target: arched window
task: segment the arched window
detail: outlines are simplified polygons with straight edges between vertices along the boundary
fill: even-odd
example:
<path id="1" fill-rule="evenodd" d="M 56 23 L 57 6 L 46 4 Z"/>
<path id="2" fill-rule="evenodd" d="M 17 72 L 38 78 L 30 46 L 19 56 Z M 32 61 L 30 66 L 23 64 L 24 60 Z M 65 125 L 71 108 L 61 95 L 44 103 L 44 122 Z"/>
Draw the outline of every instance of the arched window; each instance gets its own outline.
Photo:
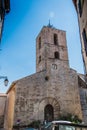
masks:
<path id="1" fill-rule="evenodd" d="M 54 118 L 54 109 L 52 105 L 50 104 L 49 104 L 45 106 L 44 111 L 44 120 L 48 121 L 52 121 Z"/>
<path id="2" fill-rule="evenodd" d="M 39 50 L 41 47 L 41 37 L 39 37 Z"/>
<path id="3" fill-rule="evenodd" d="M 54 52 L 54 58 L 59 59 L 59 52 Z"/>
<path id="4" fill-rule="evenodd" d="M 58 43 L 58 41 L 57 34 L 54 34 L 54 44 L 57 45 Z"/>

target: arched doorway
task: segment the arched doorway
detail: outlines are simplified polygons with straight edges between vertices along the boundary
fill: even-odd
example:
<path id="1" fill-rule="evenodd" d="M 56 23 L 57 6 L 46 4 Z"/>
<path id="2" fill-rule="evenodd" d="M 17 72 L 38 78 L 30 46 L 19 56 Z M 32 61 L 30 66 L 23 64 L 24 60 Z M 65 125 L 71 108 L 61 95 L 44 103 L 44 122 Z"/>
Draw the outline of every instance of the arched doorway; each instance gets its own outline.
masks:
<path id="1" fill-rule="evenodd" d="M 52 105 L 49 104 L 45 106 L 44 111 L 44 120 L 49 121 L 55 120 L 54 119 L 54 109 Z"/>

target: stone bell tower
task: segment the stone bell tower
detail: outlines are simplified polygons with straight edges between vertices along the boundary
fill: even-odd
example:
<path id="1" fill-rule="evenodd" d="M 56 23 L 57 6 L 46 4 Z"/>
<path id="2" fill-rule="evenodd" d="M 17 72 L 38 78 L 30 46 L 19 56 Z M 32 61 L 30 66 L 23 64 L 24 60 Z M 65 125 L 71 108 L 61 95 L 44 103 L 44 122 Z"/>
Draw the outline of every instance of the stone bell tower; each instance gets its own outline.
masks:
<path id="1" fill-rule="evenodd" d="M 48 26 L 44 26 L 41 30 L 39 34 L 36 39 L 36 70 L 37 72 L 50 69 L 51 68 L 57 69 L 57 68 L 59 64 L 64 66 L 69 67 L 68 56 L 68 54 L 66 42 L 66 32 L 61 30 L 59 30 L 53 27 L 49 24 Z"/>
<path id="2" fill-rule="evenodd" d="M 39 107 L 38 107 L 40 111 L 38 112 L 40 113 L 38 117 L 39 117 L 40 120 L 45 120 L 50 121 L 58 119 L 60 116 L 61 115 L 66 116 L 67 114 L 76 115 L 81 119 L 82 119 L 82 115 L 80 101 L 79 90 L 78 81 L 78 77 L 77 72 L 69 67 L 68 54 L 66 39 L 66 32 L 61 30 L 59 30 L 53 27 L 49 24 L 48 26 L 44 26 L 41 30 L 39 34 L 36 39 L 36 71 L 38 72 L 39 78 L 37 76 L 38 83 L 38 85 L 36 81 L 37 86 L 39 86 L 41 91 L 42 92 L 38 92 L 41 94 L 41 98 Z M 43 99 L 42 97 L 43 95 Z"/>

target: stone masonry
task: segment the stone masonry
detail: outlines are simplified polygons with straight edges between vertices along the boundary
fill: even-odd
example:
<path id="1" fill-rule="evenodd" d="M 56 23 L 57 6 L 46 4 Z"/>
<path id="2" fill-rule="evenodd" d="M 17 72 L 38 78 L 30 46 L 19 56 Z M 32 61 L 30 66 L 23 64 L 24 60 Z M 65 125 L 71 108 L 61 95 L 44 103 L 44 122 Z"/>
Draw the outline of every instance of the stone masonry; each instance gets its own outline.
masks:
<path id="1" fill-rule="evenodd" d="M 41 120 L 42 122 L 45 120 L 50 121 L 55 120 L 62 116 L 69 114 L 76 115 L 81 119 L 82 119 L 82 109 L 80 99 L 81 99 L 80 94 L 78 75 L 77 72 L 69 67 L 68 54 L 66 40 L 66 32 L 61 30 L 56 29 L 53 27 L 49 25 L 50 26 L 44 26 L 40 32 L 36 39 L 36 73 L 18 80 L 12 84 L 7 93 L 8 96 L 7 101 L 8 103 L 6 109 L 5 123 L 4 125 L 6 130 L 12 130 L 12 127 L 18 124 L 17 123 L 21 124 L 19 125 L 27 125 L 31 122 L 35 120 Z M 8 109 L 11 109 L 11 114 L 8 114 L 10 110 Z"/>

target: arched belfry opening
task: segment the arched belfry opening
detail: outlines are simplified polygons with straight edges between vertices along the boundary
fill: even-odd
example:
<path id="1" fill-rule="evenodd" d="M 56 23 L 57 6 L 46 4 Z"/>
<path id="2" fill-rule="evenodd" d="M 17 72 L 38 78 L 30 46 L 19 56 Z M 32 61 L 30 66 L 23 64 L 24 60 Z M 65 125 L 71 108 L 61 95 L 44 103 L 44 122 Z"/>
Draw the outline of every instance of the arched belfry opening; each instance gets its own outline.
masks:
<path id="1" fill-rule="evenodd" d="M 55 59 L 59 59 L 59 52 L 55 51 L 57 52 L 54 52 L 54 57 Z"/>
<path id="2" fill-rule="evenodd" d="M 44 111 L 44 120 L 49 121 L 50 121 L 54 120 L 54 109 L 52 105 L 50 104 L 49 104 L 45 106 Z"/>

